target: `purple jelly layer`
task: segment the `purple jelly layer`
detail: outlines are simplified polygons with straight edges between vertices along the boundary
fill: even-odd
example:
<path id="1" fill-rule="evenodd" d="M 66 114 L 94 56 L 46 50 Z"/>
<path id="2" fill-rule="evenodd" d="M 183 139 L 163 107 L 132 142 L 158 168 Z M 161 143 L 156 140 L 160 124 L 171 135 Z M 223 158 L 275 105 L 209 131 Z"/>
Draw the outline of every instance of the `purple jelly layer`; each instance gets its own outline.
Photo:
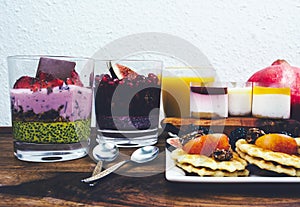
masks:
<path id="1" fill-rule="evenodd" d="M 11 89 L 10 93 L 12 106 L 12 110 L 19 112 L 25 112 L 32 111 L 36 114 L 40 114 L 52 110 L 59 111 L 61 117 L 65 118 L 66 120 L 73 121 L 81 119 L 86 119 L 91 117 L 92 89 L 77 86 L 73 85 L 68 85 L 70 86 L 61 88 L 57 87 L 53 88 L 52 92 L 44 88 L 39 91 L 34 92 L 29 89 Z"/>

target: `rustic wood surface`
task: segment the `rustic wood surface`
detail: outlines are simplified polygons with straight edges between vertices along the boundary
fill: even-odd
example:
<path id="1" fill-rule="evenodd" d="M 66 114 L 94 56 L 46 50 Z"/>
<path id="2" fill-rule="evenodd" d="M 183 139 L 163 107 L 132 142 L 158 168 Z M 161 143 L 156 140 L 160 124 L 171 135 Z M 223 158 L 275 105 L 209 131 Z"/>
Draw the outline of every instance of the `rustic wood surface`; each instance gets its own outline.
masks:
<path id="1" fill-rule="evenodd" d="M 19 161 L 13 156 L 13 141 L 11 133 L 11 128 L 5 127 L 0 127 L 0 206 L 117 206 L 226 206 L 300 206 L 300 184 L 254 184 L 233 184 L 225 184 L 217 183 L 213 184 L 193 183 L 184 183 L 170 182 L 166 180 L 164 175 L 165 163 L 164 155 L 165 140 L 166 134 L 162 133 L 157 144 L 160 148 L 161 153 L 157 159 L 149 163 L 139 165 L 129 164 L 123 167 L 116 172 L 102 179 L 96 187 L 90 187 L 79 180 L 90 175 L 96 163 L 88 156 L 77 160 L 52 163 L 35 163 Z M 125 159 L 132 151 L 132 149 L 122 149 L 120 159 Z"/>

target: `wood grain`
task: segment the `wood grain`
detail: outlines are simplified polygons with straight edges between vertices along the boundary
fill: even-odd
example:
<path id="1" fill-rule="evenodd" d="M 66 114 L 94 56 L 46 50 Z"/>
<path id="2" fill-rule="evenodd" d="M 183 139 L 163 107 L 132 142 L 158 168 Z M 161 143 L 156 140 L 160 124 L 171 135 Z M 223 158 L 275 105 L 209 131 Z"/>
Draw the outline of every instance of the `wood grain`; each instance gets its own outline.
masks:
<path id="1" fill-rule="evenodd" d="M 93 168 L 96 164 L 89 156 L 81 159 L 71 161 L 52 163 L 34 163 L 19 161 L 14 157 L 12 145 L 13 141 L 10 130 L 5 128 L 0 128 L 0 206 L 97 206 L 214 206 L 300 206 L 299 184 L 238 184 L 234 183 L 228 184 L 180 183 L 167 181 L 164 176 L 165 162 L 164 152 L 165 142 L 165 137 L 163 132 L 161 135 L 158 143 L 161 153 L 157 159 L 149 163 L 140 165 L 131 163 L 121 168 L 116 172 L 102 179 L 97 186 L 91 187 L 79 181 L 92 174 Z M 121 149 L 121 156 L 117 159 L 126 159 L 134 149 Z M 106 164 L 105 168 L 114 163 Z"/>

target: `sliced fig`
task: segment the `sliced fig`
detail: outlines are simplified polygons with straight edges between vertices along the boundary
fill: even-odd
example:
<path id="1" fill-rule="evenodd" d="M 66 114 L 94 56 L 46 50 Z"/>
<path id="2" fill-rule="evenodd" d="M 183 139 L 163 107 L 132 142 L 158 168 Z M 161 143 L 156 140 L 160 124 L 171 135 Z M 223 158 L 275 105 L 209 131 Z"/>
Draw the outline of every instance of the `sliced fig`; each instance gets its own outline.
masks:
<path id="1" fill-rule="evenodd" d="M 127 78 L 131 80 L 135 79 L 138 75 L 138 73 L 137 73 L 128 67 L 125 66 L 117 63 L 118 64 L 111 64 L 111 62 L 109 62 L 109 66 L 108 64 L 109 70 L 113 79 L 117 78 L 117 79 L 121 80 L 125 78 Z"/>

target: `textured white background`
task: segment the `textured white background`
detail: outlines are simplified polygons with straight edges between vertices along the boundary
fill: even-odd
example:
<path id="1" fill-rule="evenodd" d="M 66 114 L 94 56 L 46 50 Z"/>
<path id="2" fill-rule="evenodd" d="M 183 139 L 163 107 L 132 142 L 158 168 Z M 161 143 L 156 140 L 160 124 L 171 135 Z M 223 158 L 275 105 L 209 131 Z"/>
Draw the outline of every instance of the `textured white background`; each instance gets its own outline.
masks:
<path id="1" fill-rule="evenodd" d="M 0 92 L 0 126 L 11 126 L 10 120 L 6 57 L 10 55 L 21 54 L 43 54 L 93 56 L 100 48 L 117 39 L 129 35 L 144 32 L 157 32 L 175 35 L 188 41 L 200 49 L 207 57 L 216 70 L 218 75 L 221 79 L 242 80 L 248 79 L 252 73 L 267 66 L 278 58 L 285 59 L 293 65 L 300 66 L 300 0 L 251 0 L 245 1 L 235 0 L 100 0 L 0 0 L 0 80 L 2 88 Z"/>

